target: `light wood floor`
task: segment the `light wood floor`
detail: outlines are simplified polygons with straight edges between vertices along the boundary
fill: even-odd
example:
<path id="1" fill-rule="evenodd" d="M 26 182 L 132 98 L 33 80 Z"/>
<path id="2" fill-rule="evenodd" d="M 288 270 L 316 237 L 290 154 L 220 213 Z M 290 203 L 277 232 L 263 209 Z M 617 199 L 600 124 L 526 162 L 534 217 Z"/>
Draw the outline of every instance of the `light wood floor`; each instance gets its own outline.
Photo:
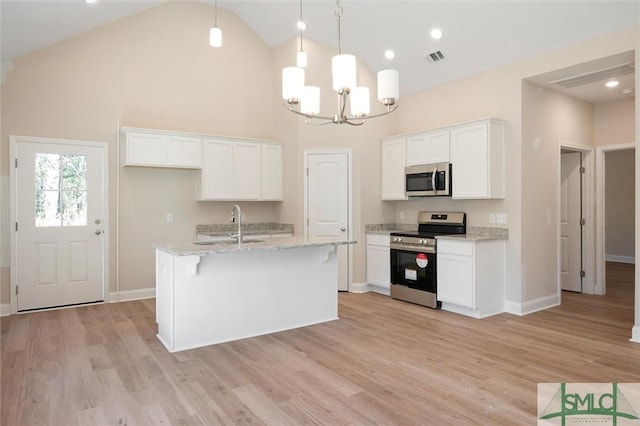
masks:
<path id="1" fill-rule="evenodd" d="M 537 382 L 640 382 L 640 345 L 628 342 L 633 324 L 633 270 L 620 273 L 619 284 L 610 284 L 611 297 L 563 293 L 562 306 L 523 317 L 504 314 L 480 320 L 412 305 L 375 294 L 340 294 L 339 321 L 170 355 L 156 338 L 154 300 L 103 305 L 11 316 L 2 319 L 1 425 L 148 424 L 331 424 L 454 424 L 535 424 Z"/>

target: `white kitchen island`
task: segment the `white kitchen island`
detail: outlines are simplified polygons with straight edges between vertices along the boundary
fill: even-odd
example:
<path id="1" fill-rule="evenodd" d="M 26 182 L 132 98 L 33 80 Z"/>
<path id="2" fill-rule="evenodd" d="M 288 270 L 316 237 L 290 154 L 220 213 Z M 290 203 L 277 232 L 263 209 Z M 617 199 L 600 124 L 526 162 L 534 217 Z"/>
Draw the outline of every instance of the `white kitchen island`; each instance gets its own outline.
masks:
<path id="1" fill-rule="evenodd" d="M 223 243 L 218 242 L 210 245 L 199 245 L 192 243 L 171 243 L 156 245 L 156 318 L 158 325 L 158 338 L 170 352 L 178 351 L 296 328 L 338 319 L 337 285 L 338 281 L 336 245 L 353 244 L 353 241 L 310 241 L 292 236 L 291 238 L 266 238 L 263 242 Z"/>

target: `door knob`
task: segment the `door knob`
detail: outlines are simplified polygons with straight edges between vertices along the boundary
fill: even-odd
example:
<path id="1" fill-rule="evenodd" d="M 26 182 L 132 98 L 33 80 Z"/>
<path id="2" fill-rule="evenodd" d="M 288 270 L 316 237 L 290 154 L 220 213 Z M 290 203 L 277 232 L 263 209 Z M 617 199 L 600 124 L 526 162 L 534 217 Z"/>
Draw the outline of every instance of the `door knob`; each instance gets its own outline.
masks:
<path id="1" fill-rule="evenodd" d="M 101 230 L 96 230 L 95 233 L 97 235 L 101 235 L 103 231 Z"/>
<path id="2" fill-rule="evenodd" d="M 347 230 L 346 229 L 345 227 L 341 227 L 341 231 L 343 232 Z"/>

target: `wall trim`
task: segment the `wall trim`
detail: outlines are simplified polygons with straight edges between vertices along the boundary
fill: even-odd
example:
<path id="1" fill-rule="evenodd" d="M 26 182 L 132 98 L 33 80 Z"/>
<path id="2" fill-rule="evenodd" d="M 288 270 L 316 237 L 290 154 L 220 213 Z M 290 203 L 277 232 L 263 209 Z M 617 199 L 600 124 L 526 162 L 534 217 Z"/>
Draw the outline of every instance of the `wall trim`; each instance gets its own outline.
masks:
<path id="1" fill-rule="evenodd" d="M 608 255 L 607 256 L 606 254 L 605 259 L 606 261 L 622 263 L 635 264 L 635 257 L 631 256 Z"/>
<path id="2" fill-rule="evenodd" d="M 560 305 L 560 295 L 551 295 L 521 303 L 510 301 L 505 301 L 505 312 L 521 316 L 527 315 L 539 311 L 554 307 Z"/>
<path id="3" fill-rule="evenodd" d="M 155 298 L 156 296 L 156 290 L 155 286 L 150 288 L 132 290 L 128 290 L 117 292 L 110 292 L 109 297 L 108 303 L 114 303 L 123 302 L 146 299 Z"/>
<path id="4" fill-rule="evenodd" d="M 388 284 L 385 285 L 369 284 L 370 291 L 373 292 L 387 296 L 390 296 L 390 285 Z"/>
<path id="5" fill-rule="evenodd" d="M 640 325 L 635 325 L 632 329 L 632 337 L 630 340 L 631 342 L 640 343 Z"/>
<path id="6" fill-rule="evenodd" d="M 352 293 L 366 293 L 372 290 L 371 289 L 369 285 L 370 284 L 364 283 L 353 283 L 350 285 L 349 292 Z"/>
<path id="7" fill-rule="evenodd" d="M 0 304 L 0 317 L 9 316 L 11 315 L 11 305 L 10 303 L 6 303 L 4 304 Z"/>

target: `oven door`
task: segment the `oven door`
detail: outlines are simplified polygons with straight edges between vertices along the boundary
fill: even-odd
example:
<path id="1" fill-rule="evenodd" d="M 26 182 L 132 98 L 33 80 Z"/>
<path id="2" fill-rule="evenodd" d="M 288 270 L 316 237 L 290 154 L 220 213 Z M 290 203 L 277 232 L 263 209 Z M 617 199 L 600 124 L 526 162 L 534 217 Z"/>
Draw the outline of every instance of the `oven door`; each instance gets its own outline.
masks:
<path id="1" fill-rule="evenodd" d="M 435 248 L 431 247 L 420 247 L 412 248 L 392 246 L 390 252 L 391 284 L 402 285 L 414 289 L 429 292 L 435 294 L 437 289 L 436 284 L 436 255 Z"/>

